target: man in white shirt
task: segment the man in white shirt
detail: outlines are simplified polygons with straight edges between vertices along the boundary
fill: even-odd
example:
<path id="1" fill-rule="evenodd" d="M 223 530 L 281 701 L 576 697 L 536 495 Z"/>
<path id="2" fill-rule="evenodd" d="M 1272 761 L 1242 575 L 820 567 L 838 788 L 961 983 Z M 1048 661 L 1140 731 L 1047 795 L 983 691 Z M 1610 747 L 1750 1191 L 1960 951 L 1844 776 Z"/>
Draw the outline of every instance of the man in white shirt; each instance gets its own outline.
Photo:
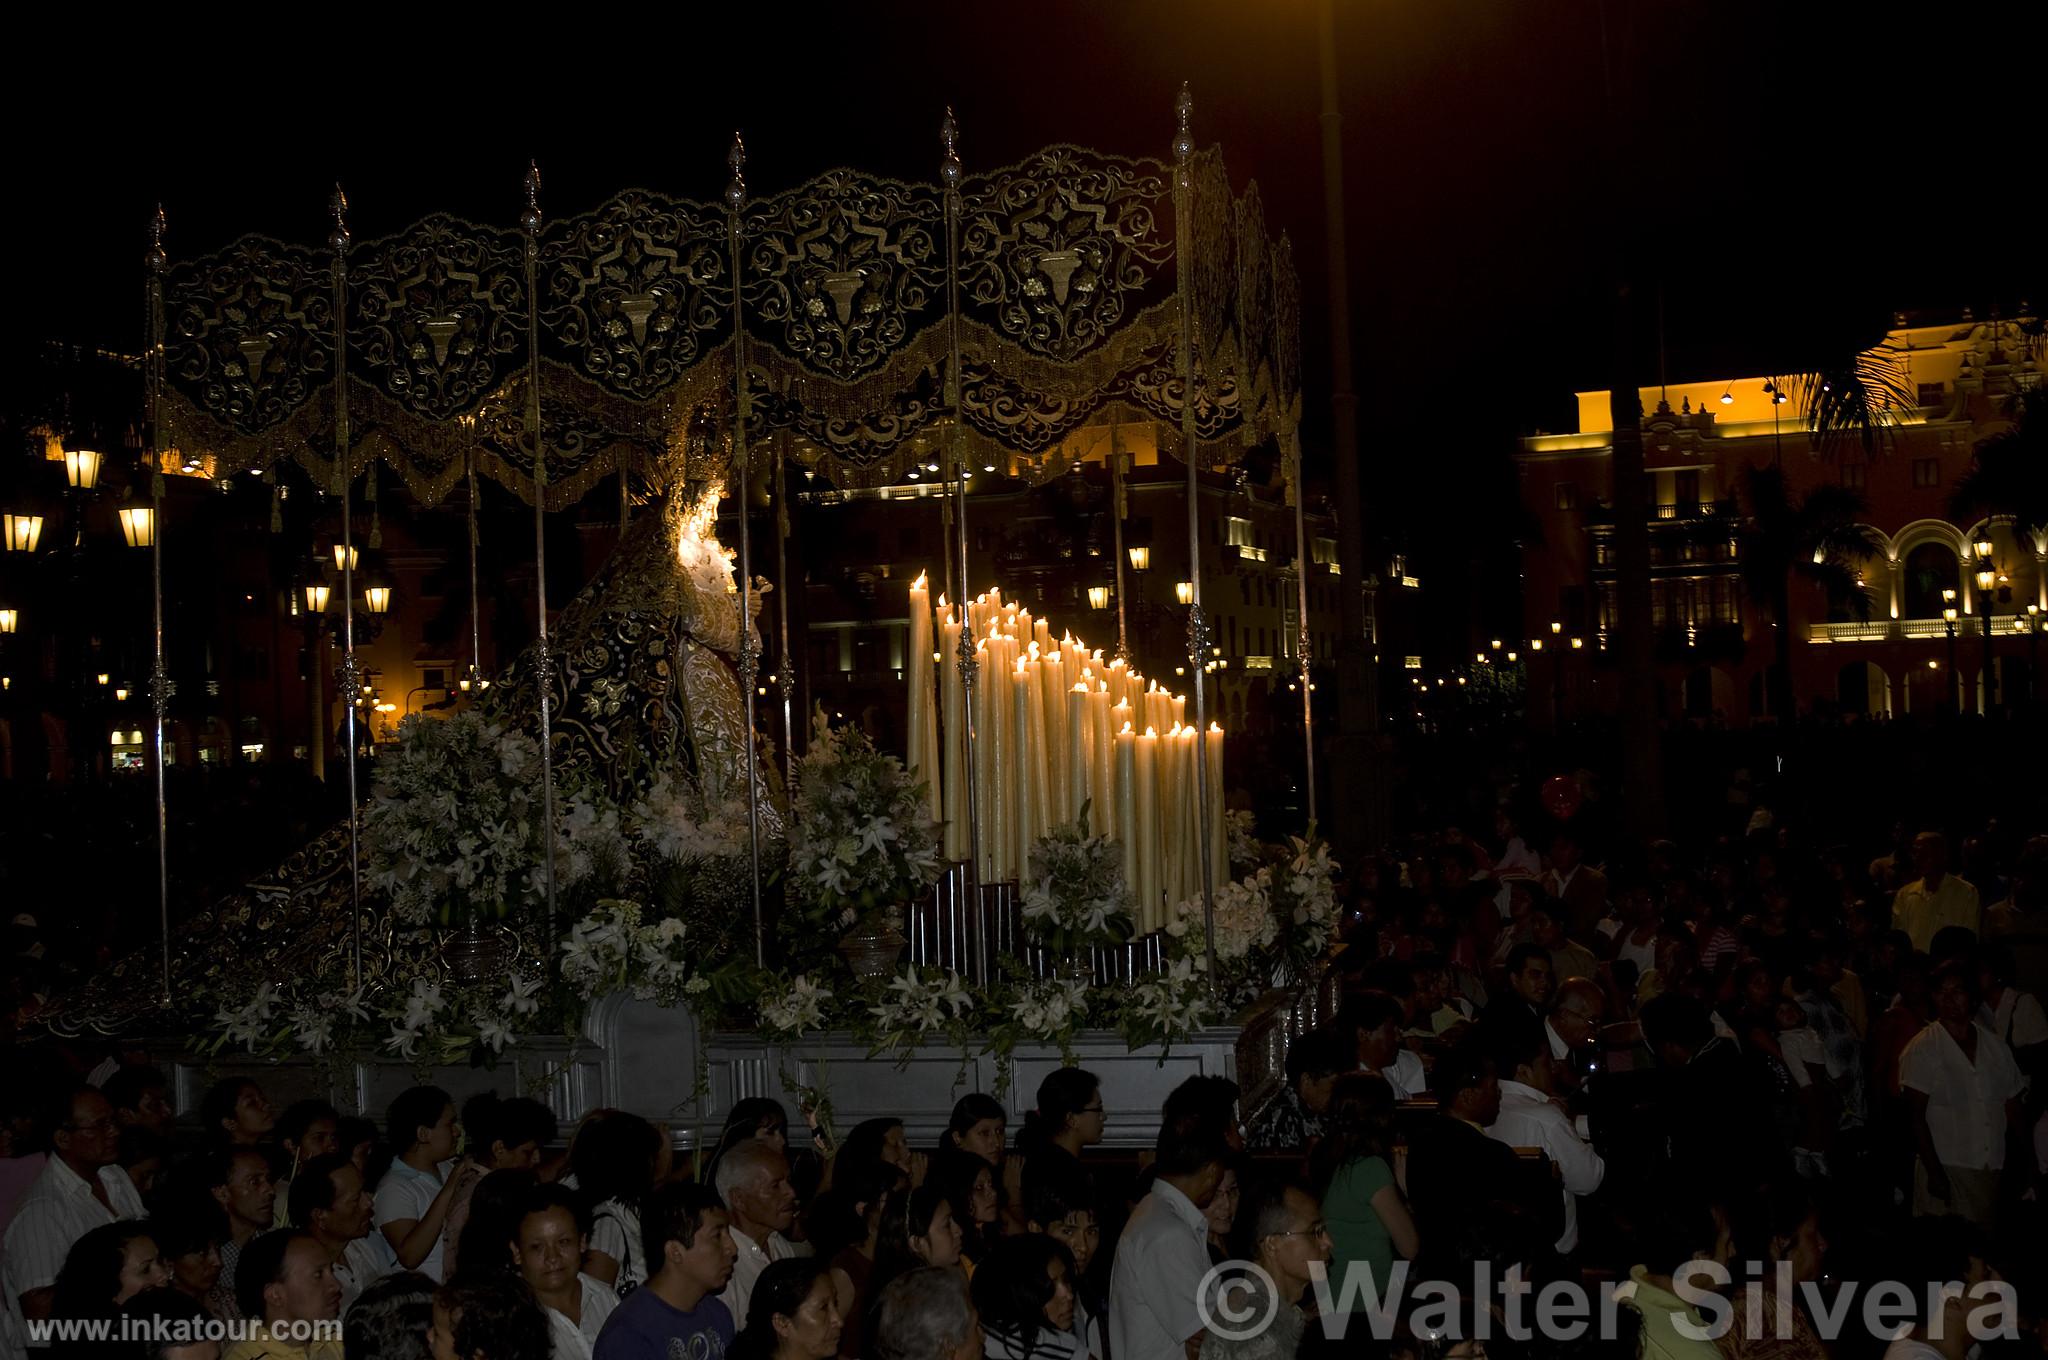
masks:
<path id="1" fill-rule="evenodd" d="M 2015 962 L 2012 950 L 2001 942 L 1990 942 L 1981 947 L 1979 979 L 1982 1000 L 1976 1014 L 1977 1023 L 2001 1039 L 2007 1046 L 2025 1077 L 2036 1078 L 2042 1057 L 2048 1053 L 2048 1017 L 2038 996 L 2015 985 Z"/>
<path id="2" fill-rule="evenodd" d="M 744 1326 L 754 1284 L 770 1262 L 809 1253 L 808 1243 L 800 1247 L 783 1235 L 793 1222 L 796 1197 L 789 1180 L 789 1164 L 784 1154 L 767 1144 L 752 1140 L 735 1145 L 720 1157 L 713 1185 L 729 1214 L 731 1234 L 737 1253 L 730 1281 L 718 1298 L 725 1303 L 737 1326 Z"/>
<path id="3" fill-rule="evenodd" d="M 2007 1130 L 2020 1120 L 2021 1074 L 2004 1042 L 1971 1019 L 1977 1007 L 1973 967 L 1964 959 L 1952 959 L 1936 971 L 1932 997 L 1937 1017 L 1906 1045 L 1899 1060 L 1899 1081 L 1912 1109 L 1918 1154 L 1915 1170 L 1914 1213 L 1920 1215 L 1958 1214 L 1989 1230 L 1993 1225 L 1998 1180 L 2005 1164 Z"/>
<path id="4" fill-rule="evenodd" d="M 1221 1182 L 1228 1149 L 1214 1126 L 1162 1127 L 1153 1188 L 1132 1213 L 1119 1240 L 1112 1271 L 1109 1304 L 1110 1352 L 1121 1360 L 1195 1360 L 1205 1331 L 1198 1294 L 1210 1266 L 1206 1245 L 1208 1229 L 1205 1211 Z"/>
<path id="5" fill-rule="evenodd" d="M 1941 832 L 1927 831 L 1915 836 L 1911 852 L 1922 877 L 1900 888 L 1894 898 L 1892 926 L 1908 933 L 1916 950 L 1927 952 L 1935 935 L 1946 926 L 1962 926 L 1975 934 L 1981 932 L 1982 924 L 1978 891 L 1973 885 L 1947 872 L 1947 846 Z"/>
<path id="6" fill-rule="evenodd" d="M 1562 1232 L 1554 1247 L 1560 1254 L 1569 1254 L 1578 1245 L 1577 1197 L 1594 1193 L 1604 1180 L 1605 1163 L 1561 1104 L 1548 1040 L 1526 1029 L 1513 1026 L 1497 1032 L 1497 1070 L 1514 1075 L 1500 1077 L 1501 1105 L 1495 1121 L 1484 1130 L 1487 1136 L 1514 1148 L 1540 1147 L 1561 1174 L 1564 1215 Z"/>
<path id="7" fill-rule="evenodd" d="M 55 1279 L 73 1243 L 93 1228 L 146 1215 L 142 1200 L 125 1172 L 117 1163 L 118 1127 L 112 1105 L 97 1089 L 81 1085 L 60 1098 L 48 1112 L 52 1151 L 43 1170 L 22 1197 L 4 1236 L 4 1281 L 9 1327 L 15 1339 L 26 1340 L 25 1321 L 50 1317 Z"/>
<path id="8" fill-rule="evenodd" d="M 292 1226 L 310 1233 L 328 1253 L 334 1277 L 342 1289 L 341 1309 L 344 1314 L 362 1290 L 388 1271 L 388 1253 L 379 1251 L 370 1239 L 372 1200 L 360 1171 L 346 1154 L 329 1153 L 302 1164 L 289 1192 L 289 1215 Z"/>

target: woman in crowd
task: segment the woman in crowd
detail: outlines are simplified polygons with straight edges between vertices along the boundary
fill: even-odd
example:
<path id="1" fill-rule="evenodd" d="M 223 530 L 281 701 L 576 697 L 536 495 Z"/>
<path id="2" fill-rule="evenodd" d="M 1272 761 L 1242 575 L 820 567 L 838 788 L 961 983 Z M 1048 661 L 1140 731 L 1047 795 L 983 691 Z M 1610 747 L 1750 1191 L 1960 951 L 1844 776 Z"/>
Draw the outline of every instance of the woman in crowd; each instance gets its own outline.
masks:
<path id="1" fill-rule="evenodd" d="M 939 1188 L 929 1184 L 913 1189 L 903 1189 L 891 1194 L 883 1203 L 874 1266 L 870 1279 L 870 1297 L 878 1308 L 890 1282 L 921 1267 L 933 1267 L 957 1274 L 964 1282 L 965 1274 L 959 1270 L 963 1236 L 950 1202 Z M 879 1312 L 871 1310 L 868 1320 L 870 1330 L 878 1324 Z M 864 1353 L 873 1353 L 872 1343 Z"/>
<path id="2" fill-rule="evenodd" d="M 571 1164 L 579 1190 L 590 1207 L 589 1247 L 583 1271 L 625 1296 L 645 1280 L 650 1272 L 641 1241 L 640 1204 L 654 1186 L 667 1178 L 672 1153 L 667 1138 L 653 1125 L 636 1115 L 612 1108 L 592 1112 L 577 1132 L 571 1151 Z"/>
<path id="3" fill-rule="evenodd" d="M 991 1360 L 1085 1360 L 1089 1346 L 1077 1330 L 1077 1277 L 1074 1260 L 1067 1249 L 1047 1235 L 1028 1234 L 1002 1239 L 986 1259 L 971 1286 L 971 1294 L 984 1330 L 984 1355 Z"/>
<path id="4" fill-rule="evenodd" d="M 1047 1235 L 1069 1251 L 1074 1267 L 1072 1279 L 1076 1300 L 1075 1334 L 1086 1342 L 1088 1354 L 1100 1360 L 1105 1353 L 1101 1311 L 1100 1297 L 1089 1283 L 1089 1272 L 1102 1240 L 1092 1185 L 1084 1175 L 1036 1179 L 1031 1200 L 1027 1206 L 1027 1231 Z"/>
<path id="5" fill-rule="evenodd" d="M 995 1169 L 978 1155 L 954 1149 L 941 1152 L 933 1162 L 927 1183 L 934 1186 L 956 1207 L 955 1218 L 962 1237 L 961 1252 L 969 1277 L 992 1243 L 1002 1235 Z"/>
<path id="6" fill-rule="evenodd" d="M 480 1178 L 470 1199 L 463 1233 L 450 1258 L 463 1261 L 462 1269 L 502 1269 L 511 1262 L 511 1243 L 527 1204 L 541 1183 L 535 1171 L 523 1167 L 494 1171 Z M 455 1277 L 456 1267 L 448 1267 L 449 1279 Z"/>
<path id="7" fill-rule="evenodd" d="M 212 1312 L 222 1274 L 220 1244 L 225 1225 L 220 1215 L 209 1206 L 186 1204 L 176 1212 L 151 1218 L 150 1227 L 168 1272 L 168 1284 Z"/>
<path id="8" fill-rule="evenodd" d="M 535 1170 L 541 1165 L 542 1149 L 556 1134 L 553 1112 L 536 1100 L 520 1097 L 506 1099 L 486 1091 L 471 1098 L 463 1107 L 461 1125 L 466 1132 L 471 1152 L 465 1176 L 453 1187 L 453 1199 L 443 1231 L 443 1275 L 451 1279 L 459 1268 L 464 1228 L 471 1215 L 471 1199 L 481 1179 L 496 1171 Z"/>
<path id="9" fill-rule="evenodd" d="M 983 1354 L 982 1330 L 965 1281 L 959 1272 L 950 1269 L 918 1268 L 891 1282 L 878 1300 L 876 1338 L 868 1353 L 876 1360 L 980 1360 Z"/>
<path id="10" fill-rule="evenodd" d="M 93 1228 L 73 1243 L 55 1280 L 52 1316 L 61 1319 L 109 1318 L 138 1293 L 166 1285 L 171 1275 L 146 1222 L 130 1219 Z"/>
<path id="11" fill-rule="evenodd" d="M 973 1153 L 996 1167 L 999 1204 L 1005 1233 L 1023 1230 L 1022 1159 L 1007 1156 L 1007 1113 L 1001 1103 L 983 1092 L 970 1092 L 957 1102 L 951 1114 L 947 1131 L 941 1138 L 941 1151 L 951 1148 Z"/>
<path id="12" fill-rule="evenodd" d="M 744 1325 L 728 1355 L 728 1360 L 830 1360 L 841 1352 L 844 1319 L 828 1265 L 814 1257 L 797 1257 L 769 1263 L 754 1285 Z"/>
<path id="13" fill-rule="evenodd" d="M 586 1213 L 580 1196 L 562 1186 L 540 1185 L 528 1190 L 512 1231 L 512 1260 L 521 1277 L 545 1311 L 552 1332 L 554 1360 L 590 1360 L 600 1330 L 619 1300 L 615 1291 L 582 1272 L 587 1240 Z"/>
<path id="14" fill-rule="evenodd" d="M 884 1206 L 893 1197 L 907 1193 L 907 1177 L 891 1163 L 873 1162 L 863 1167 L 843 1167 L 835 1175 L 833 1185 L 816 1199 L 805 1217 L 807 1234 L 817 1257 L 828 1264 L 834 1282 L 841 1317 L 857 1322 L 867 1315 Z M 862 1339 L 860 1326 L 854 1325 L 842 1329 L 841 1354 L 853 1360 Z"/>
<path id="15" fill-rule="evenodd" d="M 472 1273 L 437 1290 L 432 1301 L 431 1349 L 435 1360 L 550 1360 L 551 1332 L 543 1311 L 523 1281 L 507 1272 Z"/>
<path id="16" fill-rule="evenodd" d="M 1221 1264 L 1230 1257 L 1229 1243 L 1240 1200 L 1242 1173 L 1246 1165 L 1243 1157 L 1233 1157 L 1227 1161 L 1213 1197 L 1203 1210 L 1206 1223 L 1206 1247 L 1212 1264 Z"/>
<path id="17" fill-rule="evenodd" d="M 864 1121 L 854 1127 L 842 1144 L 834 1158 L 835 1175 L 838 1168 L 866 1166 L 876 1162 L 885 1162 L 898 1168 L 914 1186 L 923 1184 L 927 1172 L 928 1158 L 910 1148 L 901 1119 L 881 1117 Z"/>
<path id="18" fill-rule="evenodd" d="M 1371 1268 L 1373 1281 L 1386 1282 L 1396 1257 L 1413 1260 L 1420 1245 L 1415 1225 L 1394 1173 L 1394 1097 L 1386 1080 L 1365 1072 L 1340 1077 L 1333 1088 L 1325 1141 L 1317 1149 L 1312 1168 L 1333 1248 L 1331 1278 L 1344 1279 L 1344 1271 L 1355 1264 Z"/>
<path id="19" fill-rule="evenodd" d="M 1036 1104 L 1018 1138 L 1018 1151 L 1023 1160 L 1020 1187 L 1028 1200 L 1034 1178 L 1042 1174 L 1055 1177 L 1080 1171 L 1082 1149 L 1102 1142 L 1106 1115 L 1099 1078 L 1078 1067 L 1061 1067 L 1048 1074 L 1037 1089 Z"/>
<path id="20" fill-rule="evenodd" d="M 438 1281 L 443 1267 L 442 1234 L 458 1187 L 467 1168 L 459 1165 L 444 1179 L 442 1165 L 455 1156 L 460 1132 L 453 1099 L 437 1087 L 419 1086 L 404 1091 L 390 1106 L 387 1135 L 398 1154 L 376 1187 L 372 1220 L 397 1258 L 399 1269 L 417 1269 Z"/>
<path id="21" fill-rule="evenodd" d="M 208 1138 L 238 1146 L 259 1146 L 271 1135 L 275 1120 L 273 1113 L 259 1085 L 251 1079 L 230 1077 L 217 1082 L 202 1096 L 199 1113 L 201 1127 Z"/>
<path id="22" fill-rule="evenodd" d="M 429 1360 L 435 1282 L 416 1271 L 398 1271 L 368 1285 L 349 1308 L 344 1320 L 344 1360 Z"/>

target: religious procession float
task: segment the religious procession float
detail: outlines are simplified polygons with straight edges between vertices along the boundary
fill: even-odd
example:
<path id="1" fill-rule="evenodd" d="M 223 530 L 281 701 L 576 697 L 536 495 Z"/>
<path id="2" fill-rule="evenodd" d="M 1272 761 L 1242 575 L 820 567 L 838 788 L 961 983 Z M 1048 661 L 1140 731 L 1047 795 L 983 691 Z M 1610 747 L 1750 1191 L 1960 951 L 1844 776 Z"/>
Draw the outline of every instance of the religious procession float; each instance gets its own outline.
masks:
<path id="1" fill-rule="evenodd" d="M 936 181 L 921 186 L 836 170 L 777 197 L 750 197 L 736 138 L 720 205 L 629 191 L 582 217 L 544 221 L 536 170 L 513 230 L 432 216 L 391 240 L 353 243 L 338 190 L 325 254 L 253 237 L 191 262 L 150 247 L 150 456 L 258 478 L 294 462 L 340 502 L 343 713 L 355 724 L 353 505 L 375 498 L 379 467 L 428 507 L 466 486 L 488 477 L 532 505 L 544 581 L 544 521 L 616 478 L 623 530 L 613 556 L 565 609 L 536 602 L 537 641 L 450 715 L 413 716 L 371 762 L 346 761 L 354 817 L 49 1008 L 41 1022 L 61 1035 L 133 1036 L 173 1069 L 182 1109 L 216 1076 L 248 1070 L 278 1099 L 313 1093 L 371 1112 L 419 1079 L 454 1091 L 518 1086 L 569 1119 L 606 1105 L 667 1122 L 686 1145 L 749 1095 L 814 1106 L 839 1126 L 887 1112 L 930 1140 L 963 1090 L 995 1091 L 1021 1114 L 1046 1070 L 1077 1061 L 1104 1075 L 1110 1143 L 1147 1140 L 1163 1093 L 1194 1072 L 1233 1076 L 1253 1106 L 1277 1084 L 1288 1038 L 1326 1013 L 1336 867 L 1313 831 L 1265 846 L 1224 810 L 1223 732 L 1207 713 L 1200 551 L 1187 586 L 1190 693 L 1175 693 L 1030 607 L 969 574 L 968 484 L 977 471 L 1037 484 L 1069 471 L 1064 440 L 1083 425 L 1145 427 L 1194 482 L 1265 443 L 1299 485 L 1299 306 L 1288 244 L 1268 239 L 1255 187 L 1234 195 L 1218 152 L 1196 150 L 1184 93 L 1171 159 L 1119 158 L 1060 145 L 986 177 L 965 174 L 948 114 Z M 945 559 L 911 587 L 907 750 L 884 753 L 858 728 L 792 712 L 785 511 L 765 544 L 737 494 L 797 466 L 841 489 L 888 487 L 916 474 L 946 528 Z M 780 674 L 760 673 L 768 629 L 780 629 Z"/>

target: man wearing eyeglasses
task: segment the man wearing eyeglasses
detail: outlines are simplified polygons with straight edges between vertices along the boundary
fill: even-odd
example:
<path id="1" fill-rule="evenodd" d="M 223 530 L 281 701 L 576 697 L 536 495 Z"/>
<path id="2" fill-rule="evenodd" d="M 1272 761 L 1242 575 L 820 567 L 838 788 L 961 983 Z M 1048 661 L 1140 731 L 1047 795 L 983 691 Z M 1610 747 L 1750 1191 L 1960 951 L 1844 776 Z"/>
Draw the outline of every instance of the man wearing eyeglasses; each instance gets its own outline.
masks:
<path id="1" fill-rule="evenodd" d="M 1309 1290 L 1315 1263 L 1329 1263 L 1333 1247 L 1316 1198 L 1302 1187 L 1278 1180 L 1256 1183 L 1240 1209 L 1232 1252 L 1240 1259 L 1249 1259 L 1262 1271 L 1216 1277 L 1217 1297 L 1211 1305 L 1211 1316 L 1232 1320 L 1270 1318 L 1264 1328 L 1248 1328 L 1250 1335 L 1216 1332 L 1205 1335 L 1200 1360 L 1292 1360 L 1301 1346 L 1307 1320 L 1300 1304 Z"/>
<path id="2" fill-rule="evenodd" d="M 17 1345 L 28 1344 L 23 1322 L 50 1317 L 55 1279 L 71 1246 L 93 1227 L 146 1216 L 142 1200 L 127 1175 L 116 1162 L 120 1133 L 111 1103 L 95 1088 L 81 1085 L 58 1099 L 46 1114 L 53 1149 L 44 1170 L 24 1195 L 6 1232 L 4 1276 L 8 1318 Z"/>

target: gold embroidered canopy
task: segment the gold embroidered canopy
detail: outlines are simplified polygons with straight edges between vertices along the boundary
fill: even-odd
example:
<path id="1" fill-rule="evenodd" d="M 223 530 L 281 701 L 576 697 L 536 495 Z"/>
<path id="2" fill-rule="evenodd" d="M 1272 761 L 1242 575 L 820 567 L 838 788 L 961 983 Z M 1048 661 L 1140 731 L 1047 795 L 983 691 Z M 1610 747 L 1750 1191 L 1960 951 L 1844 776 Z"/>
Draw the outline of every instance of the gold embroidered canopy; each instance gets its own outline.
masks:
<path id="1" fill-rule="evenodd" d="M 536 486 L 525 428 L 530 372 L 540 373 L 546 509 L 564 508 L 612 472 L 647 473 L 700 406 L 732 416 L 733 278 L 725 207 L 635 190 L 542 229 L 536 279 L 539 363 L 528 354 L 529 312 L 521 230 L 432 215 L 394 238 L 356 243 L 349 254 L 345 317 L 351 477 L 382 459 L 422 503 L 437 503 L 463 475 L 465 458 L 531 504 Z M 964 184 L 958 273 L 962 425 L 986 463 L 1033 480 L 1066 470 L 1059 444 L 1085 423 L 1155 420 L 1170 446 L 1182 428 L 1174 258 L 1189 255 L 1196 341 L 1195 430 L 1205 464 L 1224 465 L 1258 442 L 1287 435 L 1298 412 L 1298 289 L 1288 242 L 1269 239 L 1256 186 L 1234 195 L 1218 151 L 1196 155 L 1189 243 L 1177 252 L 1171 164 L 1059 146 Z M 746 332 L 748 442 L 781 435 L 792 457 L 847 485 L 893 481 L 943 443 L 951 419 L 943 188 L 836 170 L 743 207 L 738 285 Z M 322 251 L 249 236 L 213 255 L 176 264 L 167 275 L 163 444 L 210 456 L 220 474 L 296 461 L 322 485 L 334 483 L 335 325 L 330 257 Z"/>

